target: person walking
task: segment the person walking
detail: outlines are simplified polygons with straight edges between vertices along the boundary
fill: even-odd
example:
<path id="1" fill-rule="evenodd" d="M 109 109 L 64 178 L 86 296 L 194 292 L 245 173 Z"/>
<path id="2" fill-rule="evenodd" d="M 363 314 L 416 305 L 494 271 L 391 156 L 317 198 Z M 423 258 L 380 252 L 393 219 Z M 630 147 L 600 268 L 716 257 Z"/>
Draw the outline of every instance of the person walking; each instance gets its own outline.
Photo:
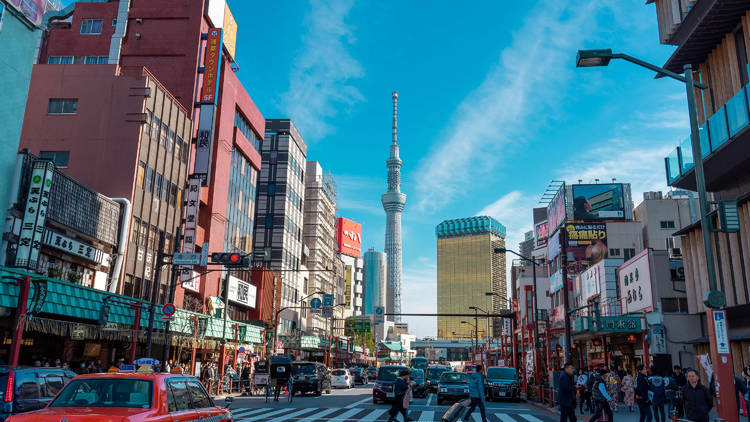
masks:
<path id="1" fill-rule="evenodd" d="M 652 369 L 652 376 L 648 379 L 651 391 L 652 391 L 652 406 L 655 422 L 666 422 L 665 418 L 664 407 L 666 396 L 666 390 L 664 378 L 657 373 Z"/>
<path id="2" fill-rule="evenodd" d="M 578 422 L 575 414 L 576 400 L 576 389 L 573 376 L 574 368 L 572 363 L 565 363 L 563 372 L 560 377 L 558 395 L 558 403 L 560 407 L 560 422 Z"/>
<path id="3" fill-rule="evenodd" d="M 685 417 L 691 421 L 696 422 L 708 422 L 709 418 L 709 413 L 713 406 L 713 398 L 708 389 L 700 383 L 699 377 L 696 371 L 691 369 L 687 374 L 687 384 L 681 389 L 684 405 Z"/>
<path id="4" fill-rule="evenodd" d="M 607 416 L 607 421 L 612 422 L 613 420 L 613 412 L 610 406 L 610 402 L 614 400 L 607 390 L 607 384 L 609 383 L 604 381 L 604 376 L 608 375 L 604 368 L 600 372 L 589 376 L 594 376 L 593 401 L 597 409 L 588 422 L 596 422 L 604 412 Z"/>
<path id="5" fill-rule="evenodd" d="M 616 371 L 615 367 L 611 365 L 610 371 L 606 376 L 606 388 L 608 393 L 612 398 L 612 409 L 614 412 L 618 412 L 618 407 L 617 402 L 618 392 L 620 388 L 621 378 Z"/>
<path id="6" fill-rule="evenodd" d="M 687 384 L 687 380 L 686 376 L 679 365 L 674 365 L 673 369 L 673 373 L 672 376 L 675 380 L 678 388 L 681 389 Z"/>
<path id="7" fill-rule="evenodd" d="M 668 419 L 674 410 L 676 410 L 676 401 L 677 393 L 679 390 L 677 383 L 672 374 L 670 374 L 664 377 L 665 397 L 665 401 L 667 413 L 666 412 Z"/>
<path id="8" fill-rule="evenodd" d="M 391 408 L 389 411 L 389 422 L 393 422 L 397 421 L 396 416 L 399 413 L 403 414 L 404 422 L 406 422 L 413 420 L 408 417 L 407 407 L 404 406 L 404 401 L 408 399 L 410 391 L 409 377 L 410 373 L 408 370 L 404 370 L 399 373 L 399 376 L 396 380 L 394 386 L 394 400 Z"/>
<path id="9" fill-rule="evenodd" d="M 653 418 L 651 408 L 651 402 L 648 395 L 650 389 L 647 377 L 648 369 L 643 364 L 639 364 L 636 368 L 638 372 L 636 381 L 635 396 L 636 402 L 638 406 L 640 414 L 640 422 L 652 422 Z"/>
<path id="10" fill-rule="evenodd" d="M 635 399 L 634 387 L 635 389 L 635 381 L 633 377 L 630 373 L 630 370 L 626 370 L 625 375 L 622 379 L 622 385 L 621 389 L 623 393 L 623 399 L 624 405 L 628 407 L 630 412 L 632 413 Z"/>
<path id="11" fill-rule="evenodd" d="M 579 413 L 583 414 L 584 401 L 586 404 L 586 411 L 590 413 L 593 412 L 590 396 L 587 391 L 587 387 L 589 379 L 589 374 L 586 368 L 582 368 L 581 373 L 577 378 L 576 385 L 579 395 Z"/>
<path id="12" fill-rule="evenodd" d="M 462 418 L 466 420 L 471 420 L 470 416 L 476 407 L 479 407 L 481 416 L 483 422 L 487 422 L 485 406 L 484 383 L 484 378 L 482 372 L 483 367 L 482 364 L 477 364 L 475 372 L 469 374 L 469 395 L 471 404 L 467 412 Z"/>

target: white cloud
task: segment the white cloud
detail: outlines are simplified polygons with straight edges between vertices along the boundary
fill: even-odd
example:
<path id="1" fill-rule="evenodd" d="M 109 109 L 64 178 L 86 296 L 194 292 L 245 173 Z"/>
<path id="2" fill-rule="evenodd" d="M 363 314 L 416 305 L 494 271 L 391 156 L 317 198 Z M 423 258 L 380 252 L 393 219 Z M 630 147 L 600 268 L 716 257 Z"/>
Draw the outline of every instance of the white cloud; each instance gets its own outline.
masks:
<path id="1" fill-rule="evenodd" d="M 312 9 L 304 19 L 309 31 L 303 36 L 303 47 L 301 52 L 295 59 L 289 79 L 289 89 L 281 97 L 280 109 L 292 119 L 309 144 L 334 131 L 327 119 L 337 116 L 340 110 L 345 110 L 364 98 L 352 80 L 364 77 L 364 71 L 360 63 L 351 56 L 347 47 L 355 41 L 351 27 L 344 20 L 354 4 L 354 0 L 311 0 Z"/>
<path id="2" fill-rule="evenodd" d="M 546 107 L 555 106 L 564 96 L 572 68 L 570 64 L 575 54 L 575 49 L 583 43 L 585 31 L 581 30 L 590 24 L 601 3 L 596 1 L 570 3 L 549 0 L 541 2 L 526 18 L 522 27 L 514 35 L 512 43 L 500 53 L 498 64 L 488 74 L 484 81 L 464 99 L 453 116 L 448 135 L 420 164 L 416 180 L 422 181 L 417 189 L 416 208 L 421 211 L 435 210 L 452 201 L 466 183 L 479 174 L 485 174 L 496 165 L 498 153 L 505 143 L 519 139 L 529 131 L 529 126 L 554 117 L 554 112 L 534 113 Z"/>
<path id="3" fill-rule="evenodd" d="M 638 117 L 642 120 L 647 127 L 666 129 L 679 129 L 688 132 L 690 129 L 688 113 L 684 112 L 684 107 L 680 109 L 666 110 L 646 115 L 642 113 L 638 113 Z"/>

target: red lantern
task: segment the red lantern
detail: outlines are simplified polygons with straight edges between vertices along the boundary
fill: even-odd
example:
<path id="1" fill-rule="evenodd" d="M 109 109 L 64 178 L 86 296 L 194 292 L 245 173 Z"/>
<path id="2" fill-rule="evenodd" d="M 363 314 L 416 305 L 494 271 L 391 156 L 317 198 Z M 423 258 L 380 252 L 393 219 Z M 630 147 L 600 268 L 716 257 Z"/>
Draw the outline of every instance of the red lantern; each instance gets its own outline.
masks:
<path id="1" fill-rule="evenodd" d="M 599 339 L 595 339 L 593 342 L 593 343 L 595 346 L 599 346 L 601 345 L 601 341 Z"/>

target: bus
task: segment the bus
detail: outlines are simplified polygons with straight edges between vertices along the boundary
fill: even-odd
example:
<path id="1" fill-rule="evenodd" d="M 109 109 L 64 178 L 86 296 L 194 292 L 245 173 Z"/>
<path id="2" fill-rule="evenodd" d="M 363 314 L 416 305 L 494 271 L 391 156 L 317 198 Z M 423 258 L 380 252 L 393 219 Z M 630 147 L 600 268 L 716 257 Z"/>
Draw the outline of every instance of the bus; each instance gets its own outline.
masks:
<path id="1" fill-rule="evenodd" d="M 424 370 L 428 367 L 429 363 L 429 359 L 425 357 L 416 357 L 411 359 L 410 366 L 413 369 L 420 369 Z"/>

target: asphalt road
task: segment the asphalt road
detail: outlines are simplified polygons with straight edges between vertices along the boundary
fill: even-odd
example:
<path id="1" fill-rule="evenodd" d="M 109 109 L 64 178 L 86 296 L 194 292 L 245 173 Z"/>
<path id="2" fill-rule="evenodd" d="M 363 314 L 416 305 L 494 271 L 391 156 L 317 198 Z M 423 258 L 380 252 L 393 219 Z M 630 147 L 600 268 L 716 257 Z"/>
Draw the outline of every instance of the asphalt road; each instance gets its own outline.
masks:
<path id="1" fill-rule="evenodd" d="M 288 403 L 287 396 L 281 395 L 279 402 L 266 402 L 264 397 L 236 397 L 230 407 L 235 421 L 250 422 L 280 422 L 284 421 L 303 422 L 330 421 L 383 421 L 388 419 L 388 410 L 391 406 L 385 404 L 373 405 L 372 400 L 372 384 L 349 389 L 335 389 L 331 395 L 294 397 L 292 403 Z M 553 422 L 560 419 L 555 414 L 524 403 L 502 402 L 486 402 L 488 420 L 494 422 Z M 409 417 L 417 421 L 440 421 L 449 405 L 437 405 L 435 395 L 431 395 L 426 398 L 415 398 L 409 409 Z M 477 408 L 471 418 L 475 421 L 482 421 Z M 403 420 L 398 415 L 398 421 Z"/>

